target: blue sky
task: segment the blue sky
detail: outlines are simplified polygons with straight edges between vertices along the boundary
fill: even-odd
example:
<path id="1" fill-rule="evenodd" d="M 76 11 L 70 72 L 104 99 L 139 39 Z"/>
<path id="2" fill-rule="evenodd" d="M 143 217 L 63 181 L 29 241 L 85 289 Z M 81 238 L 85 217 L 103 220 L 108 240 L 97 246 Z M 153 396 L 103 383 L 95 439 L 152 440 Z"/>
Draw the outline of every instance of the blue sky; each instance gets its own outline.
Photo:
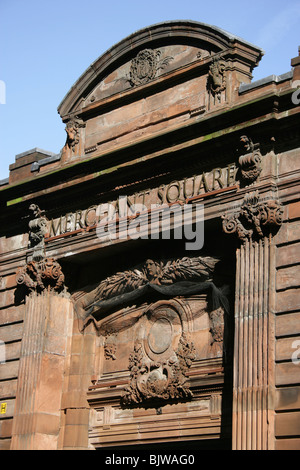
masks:
<path id="1" fill-rule="evenodd" d="M 0 180 L 9 177 L 9 165 L 15 161 L 15 155 L 36 147 L 56 153 L 60 151 L 65 142 L 64 126 L 57 112 L 57 107 L 73 84 L 92 62 L 113 45 L 132 33 L 144 27 L 160 22 L 178 19 L 189 19 L 215 25 L 262 48 L 265 54 L 258 68 L 254 69 L 254 81 L 272 74 L 281 74 L 291 70 L 290 59 L 298 55 L 300 14 L 300 1 L 286 0 L 255 0 L 244 2 L 239 1 L 163 0 L 140 1 L 134 0 L 97 0 L 0 0 L 0 84 L 5 84 L 5 101 L 0 93 Z"/>

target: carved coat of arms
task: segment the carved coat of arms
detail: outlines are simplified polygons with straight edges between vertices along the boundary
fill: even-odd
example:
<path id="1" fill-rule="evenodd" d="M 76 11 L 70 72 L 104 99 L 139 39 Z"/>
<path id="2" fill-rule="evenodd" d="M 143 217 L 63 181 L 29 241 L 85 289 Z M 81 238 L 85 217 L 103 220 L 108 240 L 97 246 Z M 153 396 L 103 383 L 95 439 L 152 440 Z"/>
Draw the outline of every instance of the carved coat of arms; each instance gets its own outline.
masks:
<path id="1" fill-rule="evenodd" d="M 161 53 L 162 52 L 158 50 L 146 49 L 139 52 L 136 57 L 132 60 L 131 64 L 130 75 L 130 82 L 132 86 L 142 85 L 147 83 L 151 80 L 154 79 L 159 69 L 163 69 L 173 58 L 169 56 L 159 60 Z"/>

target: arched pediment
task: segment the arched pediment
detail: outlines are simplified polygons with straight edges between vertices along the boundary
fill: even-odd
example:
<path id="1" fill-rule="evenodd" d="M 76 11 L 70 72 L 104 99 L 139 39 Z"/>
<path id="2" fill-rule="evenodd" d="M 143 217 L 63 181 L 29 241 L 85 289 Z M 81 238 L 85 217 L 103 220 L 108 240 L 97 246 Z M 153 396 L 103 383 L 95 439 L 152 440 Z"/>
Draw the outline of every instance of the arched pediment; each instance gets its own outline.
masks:
<path id="1" fill-rule="evenodd" d="M 162 76 L 188 66 L 190 63 L 200 62 L 217 54 L 222 54 L 237 47 L 247 50 L 244 55 L 251 71 L 261 58 L 262 51 L 258 48 L 233 35 L 213 26 L 197 22 L 180 20 L 182 21 L 172 21 L 156 24 L 138 31 L 119 42 L 93 62 L 72 87 L 58 107 L 58 111 L 64 122 L 68 121 L 72 116 L 80 114 L 82 110 L 97 103 L 145 84 Z"/>

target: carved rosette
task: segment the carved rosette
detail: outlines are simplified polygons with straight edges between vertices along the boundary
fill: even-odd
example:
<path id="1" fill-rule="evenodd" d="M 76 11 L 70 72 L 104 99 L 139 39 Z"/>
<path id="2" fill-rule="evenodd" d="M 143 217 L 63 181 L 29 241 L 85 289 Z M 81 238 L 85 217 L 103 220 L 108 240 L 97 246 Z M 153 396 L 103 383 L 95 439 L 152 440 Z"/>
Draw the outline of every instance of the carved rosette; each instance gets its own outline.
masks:
<path id="1" fill-rule="evenodd" d="M 282 225 L 283 210 L 282 206 L 275 200 L 271 200 L 266 202 L 260 202 L 258 191 L 246 194 L 239 213 L 231 214 L 225 214 L 222 216 L 223 222 L 223 228 L 224 232 L 229 234 L 236 233 L 238 237 L 243 243 L 254 238 L 261 238 L 275 232 Z"/>
<path id="2" fill-rule="evenodd" d="M 42 292 L 46 290 L 61 292 L 64 288 L 64 281 L 65 279 L 60 264 L 52 258 L 46 258 L 38 262 L 32 261 L 25 266 L 18 269 L 16 276 L 16 281 L 18 285 L 23 285 L 31 292 Z"/>

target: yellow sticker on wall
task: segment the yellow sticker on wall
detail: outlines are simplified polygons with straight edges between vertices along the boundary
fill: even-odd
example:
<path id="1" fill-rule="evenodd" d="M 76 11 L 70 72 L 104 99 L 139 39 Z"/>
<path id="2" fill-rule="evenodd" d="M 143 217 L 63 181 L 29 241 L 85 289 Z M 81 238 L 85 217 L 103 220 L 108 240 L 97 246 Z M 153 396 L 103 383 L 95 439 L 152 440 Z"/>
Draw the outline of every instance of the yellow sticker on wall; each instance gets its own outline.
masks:
<path id="1" fill-rule="evenodd" d="M 7 403 L 1 403 L 0 413 L 3 414 L 5 414 L 7 409 Z"/>

